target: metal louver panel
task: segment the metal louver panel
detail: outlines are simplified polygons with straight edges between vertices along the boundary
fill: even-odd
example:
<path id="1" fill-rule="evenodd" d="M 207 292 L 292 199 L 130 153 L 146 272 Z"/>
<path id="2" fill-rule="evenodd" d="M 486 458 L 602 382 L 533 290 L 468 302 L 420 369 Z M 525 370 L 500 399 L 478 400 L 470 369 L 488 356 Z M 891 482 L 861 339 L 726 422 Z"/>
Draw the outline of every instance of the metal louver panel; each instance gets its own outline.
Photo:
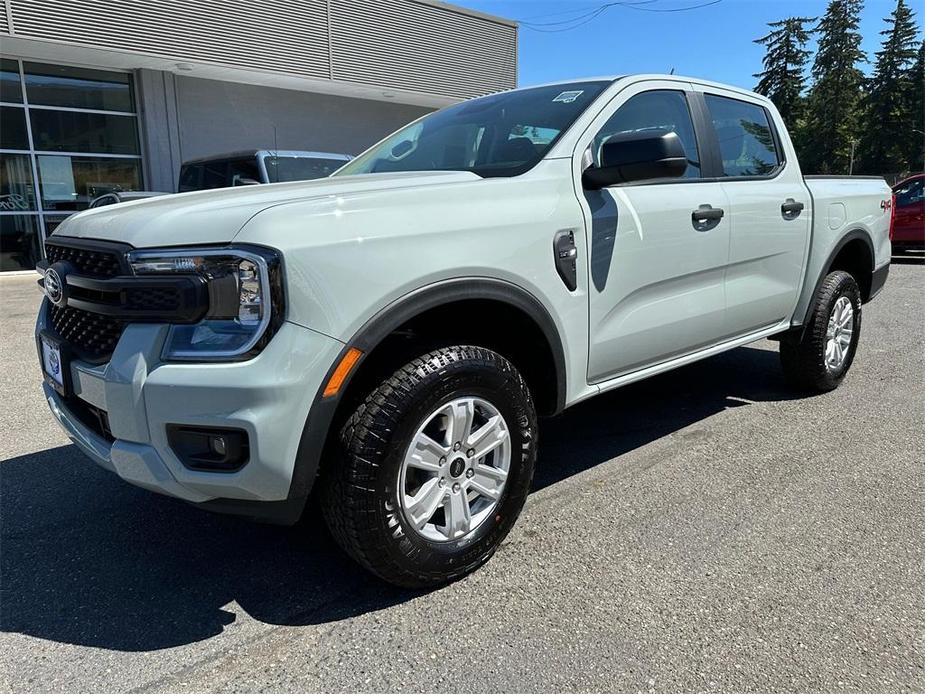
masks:
<path id="1" fill-rule="evenodd" d="M 332 69 L 334 79 L 417 91 L 453 97 L 470 97 L 516 87 L 516 27 L 444 8 L 408 0 L 330 0 Z"/>
<path id="2" fill-rule="evenodd" d="M 124 0 L 118 3 L 95 2 L 90 0 L 4 0 L 11 4 L 15 35 L 20 37 L 57 40 L 99 48 L 120 49 L 181 61 L 197 61 L 325 78 L 330 78 L 328 47 L 326 0 L 253 0 L 230 2 L 225 0 Z M 7 31 L 5 10 L 0 21 L 0 31 Z"/>
<path id="3" fill-rule="evenodd" d="M 465 98 L 516 86 L 516 25 L 429 0 L 122 0 L 116 4 L 93 0 L 0 0 L 0 32 L 20 37 L 63 42 L 76 45 L 142 54 L 177 62 L 206 63 L 220 66 L 343 81 L 387 89 L 402 89 L 436 96 Z"/>

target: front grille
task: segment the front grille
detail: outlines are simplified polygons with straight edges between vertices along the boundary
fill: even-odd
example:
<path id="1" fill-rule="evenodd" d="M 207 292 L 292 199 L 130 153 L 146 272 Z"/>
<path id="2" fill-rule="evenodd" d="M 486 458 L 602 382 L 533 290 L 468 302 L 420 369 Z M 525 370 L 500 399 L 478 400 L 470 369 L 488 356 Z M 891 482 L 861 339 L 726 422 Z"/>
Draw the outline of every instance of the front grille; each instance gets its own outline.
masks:
<path id="1" fill-rule="evenodd" d="M 126 325 L 120 320 L 70 307 L 60 308 L 51 304 L 49 314 L 52 325 L 59 336 L 81 357 L 92 362 L 108 361 Z"/>
<path id="2" fill-rule="evenodd" d="M 51 304 L 48 309 L 50 325 L 76 358 L 96 363 L 108 362 L 125 329 L 130 323 L 159 323 L 192 324 L 202 319 L 209 309 L 209 293 L 205 278 L 194 274 L 172 277 L 134 277 L 127 262 L 127 254 L 132 250 L 128 244 L 53 236 L 46 244 L 47 259 L 52 267 L 57 264 L 67 292 L 64 309 Z"/>
<path id="3" fill-rule="evenodd" d="M 123 306 L 128 309 L 167 313 L 175 311 L 181 306 L 181 296 L 177 289 L 173 288 L 148 287 L 144 288 L 126 290 Z"/>
<path id="4" fill-rule="evenodd" d="M 51 241 L 46 244 L 46 255 L 49 263 L 64 261 L 69 263 L 83 275 L 95 277 L 106 278 L 118 276 L 121 272 L 120 255 L 111 252 L 72 246 L 60 245 Z"/>
<path id="5" fill-rule="evenodd" d="M 126 325 L 120 320 L 68 306 L 62 309 L 51 304 L 49 316 L 51 324 L 58 336 L 68 343 L 77 357 L 96 363 L 106 362 L 110 357 Z M 49 264 L 65 260 L 75 268 L 76 274 L 97 278 L 112 278 L 122 274 L 122 251 L 108 250 L 104 242 L 86 242 L 79 240 L 55 242 L 54 237 L 46 243 L 45 250 Z"/>

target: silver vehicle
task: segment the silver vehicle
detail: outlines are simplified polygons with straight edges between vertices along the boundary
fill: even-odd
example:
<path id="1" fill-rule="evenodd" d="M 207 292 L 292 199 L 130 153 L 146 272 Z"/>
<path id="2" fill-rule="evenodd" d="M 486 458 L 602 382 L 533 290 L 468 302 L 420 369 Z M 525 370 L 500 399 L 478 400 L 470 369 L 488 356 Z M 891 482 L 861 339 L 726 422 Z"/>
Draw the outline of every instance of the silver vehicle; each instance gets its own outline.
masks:
<path id="1" fill-rule="evenodd" d="M 43 301 L 35 330 L 49 407 L 66 432 L 91 459 L 130 483 L 211 509 L 286 522 L 297 520 L 311 491 L 317 492 L 334 537 L 360 564 L 396 585 L 431 586 L 460 577 L 488 560 L 515 522 L 530 490 L 537 452 L 538 415 L 552 415 L 590 397 L 763 338 L 779 340 L 784 376 L 801 392 L 824 392 L 838 387 L 850 369 L 860 337 L 862 308 L 886 282 L 890 257 L 891 190 L 881 178 L 803 178 L 790 138 L 773 104 L 759 95 L 710 82 L 676 76 L 640 75 L 554 84 L 493 94 L 430 114 L 399 130 L 324 180 L 206 191 L 90 210 L 68 218 L 47 241 Z"/>
<path id="2" fill-rule="evenodd" d="M 179 177 L 178 192 L 184 192 L 245 185 L 312 180 L 328 176 L 352 159 L 349 155 L 333 153 L 305 151 L 249 150 L 186 161 L 181 168 Z"/>

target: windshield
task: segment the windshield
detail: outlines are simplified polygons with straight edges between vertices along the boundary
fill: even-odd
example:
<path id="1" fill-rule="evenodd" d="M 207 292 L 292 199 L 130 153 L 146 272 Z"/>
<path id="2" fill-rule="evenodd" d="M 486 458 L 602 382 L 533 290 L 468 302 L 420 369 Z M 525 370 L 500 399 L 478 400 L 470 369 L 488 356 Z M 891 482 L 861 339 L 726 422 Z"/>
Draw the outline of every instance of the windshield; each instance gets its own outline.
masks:
<path id="1" fill-rule="evenodd" d="M 337 176 L 369 173 L 448 170 L 469 171 L 483 177 L 507 177 L 519 175 L 536 165 L 558 138 L 608 85 L 607 81 L 593 81 L 540 87 L 496 94 L 472 100 L 440 110 L 400 130 L 338 171 Z"/>
<path id="2" fill-rule="evenodd" d="M 269 183 L 311 180 L 326 177 L 345 164 L 345 159 L 340 159 L 309 157 L 302 157 L 270 154 L 263 157 Z"/>

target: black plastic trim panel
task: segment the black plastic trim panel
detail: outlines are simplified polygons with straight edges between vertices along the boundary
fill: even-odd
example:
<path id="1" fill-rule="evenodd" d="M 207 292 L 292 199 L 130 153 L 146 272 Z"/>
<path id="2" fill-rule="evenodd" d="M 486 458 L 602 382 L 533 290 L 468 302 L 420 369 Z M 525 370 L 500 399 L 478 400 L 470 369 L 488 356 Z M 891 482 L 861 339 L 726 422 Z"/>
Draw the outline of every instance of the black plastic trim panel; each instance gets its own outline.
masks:
<path id="1" fill-rule="evenodd" d="M 868 301 L 872 300 L 883 288 L 887 280 L 890 268 L 890 264 L 889 263 L 876 270 L 872 273 L 870 296 L 869 294 Z"/>

